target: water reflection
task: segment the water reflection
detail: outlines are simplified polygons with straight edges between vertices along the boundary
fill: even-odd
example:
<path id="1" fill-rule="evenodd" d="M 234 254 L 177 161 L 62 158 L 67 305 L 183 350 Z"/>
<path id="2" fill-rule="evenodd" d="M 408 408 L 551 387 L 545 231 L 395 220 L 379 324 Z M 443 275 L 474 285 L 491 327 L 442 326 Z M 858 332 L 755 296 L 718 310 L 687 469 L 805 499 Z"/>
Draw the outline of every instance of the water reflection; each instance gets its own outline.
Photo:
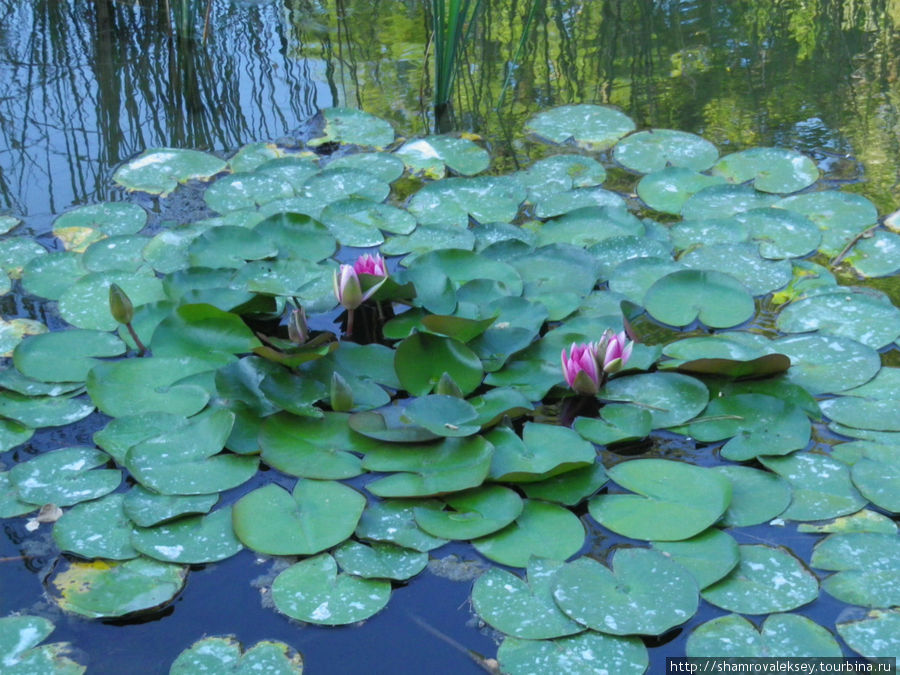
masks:
<path id="1" fill-rule="evenodd" d="M 431 89 L 427 3 L 420 0 L 137 0 L 0 0 L 0 83 L 0 210 L 41 220 L 72 205 L 119 197 L 108 181 L 114 166 L 145 148 L 166 145 L 227 151 L 251 140 L 274 139 L 288 134 L 322 107 L 335 104 L 357 106 L 387 118 L 404 134 L 429 131 L 435 123 L 427 104 Z M 537 109 L 564 103 L 603 102 L 622 106 L 640 126 L 663 126 L 697 131 L 725 150 L 761 144 L 778 144 L 840 155 L 852 152 L 866 164 L 865 192 L 886 212 L 897 207 L 900 146 L 900 88 L 898 84 L 900 0 L 789 2 L 780 1 L 620 0 L 496 0 L 476 24 L 454 100 L 454 124 L 495 139 L 500 170 L 530 161 L 516 139 L 523 122 Z"/>

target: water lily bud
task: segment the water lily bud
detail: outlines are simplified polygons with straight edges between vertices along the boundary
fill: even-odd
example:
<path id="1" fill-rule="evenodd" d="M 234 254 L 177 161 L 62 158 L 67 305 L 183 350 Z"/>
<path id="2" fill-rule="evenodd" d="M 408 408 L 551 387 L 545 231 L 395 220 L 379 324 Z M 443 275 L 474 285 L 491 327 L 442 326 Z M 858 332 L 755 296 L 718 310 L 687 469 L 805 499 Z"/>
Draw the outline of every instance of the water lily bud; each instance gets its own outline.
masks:
<path id="1" fill-rule="evenodd" d="M 288 324 L 288 333 L 290 340 L 299 345 L 305 344 L 309 337 L 309 330 L 304 309 L 301 307 L 292 311 Z"/>
<path id="2" fill-rule="evenodd" d="M 110 311 L 114 319 L 121 324 L 128 324 L 133 320 L 134 310 L 132 303 L 126 293 L 116 284 L 114 283 L 109 286 L 109 301 Z"/>
<path id="3" fill-rule="evenodd" d="M 345 308 L 349 310 L 353 310 L 359 307 L 363 303 L 364 299 L 359 278 L 353 266 L 342 264 L 339 271 L 335 271 L 333 278 L 335 296 L 339 303 Z"/>
<path id="4" fill-rule="evenodd" d="M 351 387 L 347 382 L 339 373 L 335 371 L 332 377 L 330 391 L 330 404 L 333 411 L 338 412 L 346 412 L 352 409 L 353 405 L 353 393 Z"/>
<path id="5" fill-rule="evenodd" d="M 611 334 L 604 352 L 602 369 L 606 373 L 611 374 L 617 372 L 623 368 L 629 359 L 633 348 L 633 342 L 628 340 L 625 331 L 618 334 Z"/>
<path id="6" fill-rule="evenodd" d="M 460 388 L 453 378 L 446 372 L 444 372 L 433 390 L 435 394 L 454 396 L 458 398 L 464 398 L 464 395 Z"/>
<path id="7" fill-rule="evenodd" d="M 596 395 L 600 387 L 600 373 L 597 360 L 597 343 L 584 343 L 580 344 L 572 343 L 568 354 L 565 348 L 561 351 L 562 368 L 566 382 L 577 393 L 589 395 Z"/>

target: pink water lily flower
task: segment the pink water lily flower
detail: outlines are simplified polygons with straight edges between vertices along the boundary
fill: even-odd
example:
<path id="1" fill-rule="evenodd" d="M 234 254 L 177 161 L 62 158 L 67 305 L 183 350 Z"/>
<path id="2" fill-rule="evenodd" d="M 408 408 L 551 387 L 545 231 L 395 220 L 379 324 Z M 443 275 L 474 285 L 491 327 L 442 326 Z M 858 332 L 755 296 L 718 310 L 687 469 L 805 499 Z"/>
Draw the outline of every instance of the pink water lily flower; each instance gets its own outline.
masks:
<path id="1" fill-rule="evenodd" d="M 384 259 L 381 255 L 376 253 L 375 255 L 365 254 L 359 257 L 354 264 L 353 267 L 357 275 L 364 274 L 383 277 L 389 276 L 386 270 Z"/>
<path id="2" fill-rule="evenodd" d="M 567 383 L 576 393 L 591 395 L 597 394 L 601 385 L 601 374 L 598 366 L 597 351 L 597 343 L 590 342 L 580 344 L 572 343 L 568 354 L 564 347 L 561 353 L 562 367 L 564 376 Z"/>
<path id="3" fill-rule="evenodd" d="M 617 334 L 613 333 L 611 330 L 607 330 L 597 345 L 597 353 L 602 355 L 602 370 L 607 374 L 612 374 L 617 372 L 625 366 L 631 355 L 634 343 L 628 339 L 624 331 Z"/>

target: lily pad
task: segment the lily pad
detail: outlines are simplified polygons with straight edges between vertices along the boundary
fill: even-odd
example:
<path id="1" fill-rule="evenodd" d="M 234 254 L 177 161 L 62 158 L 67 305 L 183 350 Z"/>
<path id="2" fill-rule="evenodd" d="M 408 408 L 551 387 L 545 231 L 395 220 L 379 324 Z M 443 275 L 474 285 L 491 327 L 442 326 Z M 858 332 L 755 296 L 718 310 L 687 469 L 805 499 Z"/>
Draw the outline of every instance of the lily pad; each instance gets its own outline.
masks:
<path id="1" fill-rule="evenodd" d="M 526 170 L 516 174 L 521 183 L 526 187 L 529 193 L 529 201 L 535 203 L 552 194 L 576 188 L 600 185 L 606 179 L 606 171 L 602 164 L 590 157 L 574 154 L 548 156 L 539 160 Z"/>
<path id="2" fill-rule="evenodd" d="M 761 258 L 755 245 L 750 243 L 737 243 L 735 244 L 717 244 L 705 245 L 694 249 L 679 258 L 679 262 L 691 269 L 720 272 L 736 278 L 754 296 L 767 294 L 785 286 L 791 281 L 793 275 L 791 264 L 787 261 Z"/>
<path id="3" fill-rule="evenodd" d="M 135 558 L 140 554 L 131 544 L 132 523 L 123 508 L 124 496 L 119 493 L 114 493 L 97 500 L 81 503 L 69 510 L 53 525 L 53 538 L 60 550 L 73 553 L 84 558 L 103 558 L 113 560 L 125 560 Z"/>
<path id="4" fill-rule="evenodd" d="M 12 356 L 14 348 L 19 344 L 26 335 L 35 335 L 44 333 L 48 331 L 47 327 L 43 324 L 35 320 L 27 319 L 13 319 L 9 321 L 0 319 L 0 356 L 5 357 Z"/>
<path id="5" fill-rule="evenodd" d="M 641 459 L 621 463 L 608 470 L 609 478 L 637 495 L 607 494 L 594 497 L 589 503 L 590 514 L 598 522 L 615 532 L 631 538 L 658 541 L 677 541 L 690 538 L 706 529 L 723 515 L 731 500 L 731 485 L 728 480 L 709 469 L 681 462 L 659 459 Z"/>
<path id="6" fill-rule="evenodd" d="M 283 642 L 263 641 L 257 643 L 242 653 L 241 644 L 233 637 L 228 637 L 209 637 L 199 640 L 180 653 L 170 667 L 169 675 L 192 675 L 203 672 L 215 673 L 219 675 L 250 675 L 254 673 L 268 673 L 280 675 L 301 675 L 303 671 L 303 657 Z"/>
<path id="7" fill-rule="evenodd" d="M 11 615 L 0 619 L 0 662 L 8 675 L 36 675 L 45 673 L 55 675 L 81 675 L 87 669 L 66 656 L 72 647 L 67 641 L 37 646 L 54 630 L 54 624 L 45 618 L 31 615 Z"/>
<path id="8" fill-rule="evenodd" d="M 801 214 L 784 209 L 769 208 L 747 210 L 732 217 L 747 228 L 751 240 L 758 244 L 760 255 L 765 258 L 776 259 L 799 257 L 809 254 L 819 246 L 822 236 L 821 232 L 813 222 Z"/>
<path id="9" fill-rule="evenodd" d="M 864 238 L 857 242 L 845 260 L 864 276 L 869 277 L 880 277 L 895 274 L 900 268 L 900 235 L 886 231 L 880 230 L 875 232 L 871 238 Z"/>
<path id="10" fill-rule="evenodd" d="M 582 634 L 554 640 L 524 640 L 508 636 L 499 647 L 497 656 L 503 670 L 511 675 L 523 675 L 535 673 L 566 673 L 570 675 L 594 675 L 599 672 L 615 673 L 623 675 L 640 675 L 646 671 L 649 661 L 646 647 L 639 638 L 611 636 L 593 632 L 587 632 Z"/>
<path id="11" fill-rule="evenodd" d="M 201 151 L 170 148 L 155 148 L 146 150 L 137 157 L 117 169 L 113 176 L 115 182 L 130 191 L 140 191 L 165 197 L 179 185 L 193 179 L 206 180 L 225 169 L 227 165 L 225 161 Z"/>
<path id="12" fill-rule="evenodd" d="M 514 523 L 495 533 L 472 542 L 476 550 L 487 558 L 501 564 L 516 567 L 526 567 L 532 555 L 557 560 L 564 560 L 575 554 L 583 546 L 585 535 L 584 527 L 578 518 L 569 510 L 558 505 L 532 500 L 525 500 L 523 511 Z"/>
<path id="13" fill-rule="evenodd" d="M 62 317 L 72 325 L 81 328 L 108 331 L 114 330 L 118 324 L 109 311 L 109 286 L 114 283 L 124 290 L 135 307 L 140 305 L 165 299 L 162 283 L 150 270 L 143 268 L 135 272 L 113 271 L 109 272 L 93 272 L 83 277 L 70 286 L 59 298 L 59 310 Z"/>
<path id="14" fill-rule="evenodd" d="M 94 407 L 90 402 L 72 395 L 50 396 L 26 396 L 10 391 L 0 391 L 0 418 L 4 417 L 31 428 L 62 426 L 74 423 L 90 415 L 93 411 Z"/>
<path id="15" fill-rule="evenodd" d="M 40 255 L 32 259 L 23 267 L 22 278 L 23 288 L 29 293 L 52 300 L 57 300 L 72 283 L 88 272 L 82 262 L 82 255 L 69 251 L 56 251 L 45 255 Z"/>
<path id="16" fill-rule="evenodd" d="M 761 545 L 741 545 L 740 549 L 741 559 L 738 567 L 722 580 L 704 590 L 701 596 L 708 602 L 725 610 L 743 614 L 764 614 L 789 611 L 813 601 L 818 597 L 818 583 L 815 576 L 806 569 L 800 561 L 784 549 Z"/>
<path id="17" fill-rule="evenodd" d="M 732 500 L 720 523 L 727 527 L 745 527 L 760 524 L 778 516 L 787 508 L 791 501 L 792 495 L 790 484 L 775 474 L 745 466 L 723 465 L 712 469 L 732 482 Z"/>
<path id="18" fill-rule="evenodd" d="M 792 364 L 787 376 L 789 381 L 801 386 L 813 394 L 835 393 L 861 385 L 872 379 L 881 367 L 881 358 L 874 349 L 848 337 L 843 337 L 823 334 L 789 336 L 775 341 L 772 346 L 789 357 Z"/>
<path id="19" fill-rule="evenodd" d="M 488 152 L 468 138 L 446 135 L 424 137 L 409 141 L 395 151 L 395 155 L 401 158 L 413 173 L 424 173 L 427 177 L 437 179 L 445 175 L 444 166 L 463 176 L 471 176 L 480 173 L 489 167 L 490 159 Z"/>
<path id="20" fill-rule="evenodd" d="M 16 367 L 22 374 L 43 382 L 79 382 L 85 380 L 91 368 L 99 362 L 101 358 L 119 356 L 125 352 L 125 345 L 117 336 L 101 331 L 76 329 L 46 333 L 28 338 L 19 344 L 14 351 L 13 360 Z"/>
<path id="21" fill-rule="evenodd" d="M 457 540 L 469 540 L 488 535 L 505 527 L 514 521 L 522 512 L 523 502 L 516 492 L 503 486 L 489 485 L 454 494 L 443 499 L 446 510 L 431 508 L 432 505 L 416 507 L 414 511 L 416 522 L 422 530 L 436 537 Z"/>
<path id="22" fill-rule="evenodd" d="M 182 566 L 165 563 L 142 557 L 123 562 L 109 562 L 100 560 L 92 562 L 72 562 L 64 569 L 54 575 L 50 581 L 55 590 L 54 601 L 64 610 L 89 618 L 113 618 L 147 613 L 169 603 L 182 588 L 186 580 L 188 569 Z"/>
<path id="23" fill-rule="evenodd" d="M 419 397 L 414 400 L 405 408 L 404 415 L 411 423 L 418 425 L 438 436 L 449 437 L 457 437 L 468 436 L 478 432 L 481 426 L 473 423 L 479 415 L 474 407 L 466 401 L 456 396 L 435 394 Z"/>
<path id="24" fill-rule="evenodd" d="M 637 193 L 647 206 L 658 211 L 675 215 L 681 214 L 686 201 L 693 195 L 710 186 L 722 184 L 726 181 L 722 177 L 703 174 L 689 168 L 681 167 L 667 167 L 648 174 L 639 181 L 636 188 Z"/>
<path id="25" fill-rule="evenodd" d="M 24 236 L 17 237 L 6 237 L 0 240 L 0 270 L 12 278 L 20 278 L 24 267 L 37 257 L 42 257 L 48 254 L 48 250 L 32 239 Z"/>
<path id="26" fill-rule="evenodd" d="M 403 175 L 405 168 L 404 162 L 393 154 L 382 152 L 361 152 L 336 158 L 327 165 L 332 168 L 348 168 L 366 171 L 374 175 L 384 182 L 391 183 Z"/>
<path id="27" fill-rule="evenodd" d="M 148 528 L 186 515 L 203 514 L 208 513 L 217 502 L 219 498 L 219 494 L 197 495 L 164 495 L 149 491 L 139 485 L 135 485 L 124 496 L 123 508 L 126 515 L 136 526 Z"/>
<path id="28" fill-rule="evenodd" d="M 708 621 L 695 628 L 688 639 L 685 653 L 690 657 L 779 658 L 806 658 L 815 657 L 838 658 L 842 656 L 842 650 L 830 632 L 806 617 L 795 614 L 774 614 L 767 617 L 759 632 L 749 620 L 733 614 Z"/>
<path id="29" fill-rule="evenodd" d="M 671 628 L 687 621 L 697 611 L 699 599 L 697 583 L 687 569 L 657 551 L 646 549 L 618 549 L 612 559 L 612 571 L 593 558 L 583 557 L 561 567 L 553 578 L 553 596 L 557 604 L 568 616 L 598 632 L 615 635 L 659 635 Z"/>
<path id="30" fill-rule="evenodd" d="M 868 658 L 884 658 L 889 659 L 895 663 L 896 659 L 900 659 L 900 610 L 873 610 L 862 618 L 836 623 L 836 629 L 843 639 L 852 649 Z"/>
<path id="31" fill-rule="evenodd" d="M 876 223 L 878 215 L 877 210 L 873 203 L 861 195 L 831 190 L 826 190 L 791 196 L 776 202 L 774 206 L 791 210 L 801 214 L 813 221 L 822 231 L 822 241 L 818 249 L 823 253 L 830 256 L 836 256 L 853 237 Z"/>
<path id="32" fill-rule="evenodd" d="M 645 307 L 651 316 L 664 323 L 675 326 L 686 326 L 698 319 L 707 326 L 714 328 L 727 328 L 743 323 L 753 315 L 755 310 L 753 298 L 741 283 L 732 276 L 721 272 L 700 270 L 683 270 L 671 273 L 655 282 L 649 289 L 644 298 Z"/>
<path id="33" fill-rule="evenodd" d="M 823 401 L 819 404 L 823 413 L 833 421 L 846 426 L 879 431 L 900 431 L 900 399 L 873 399 L 854 396 L 846 396 Z"/>
<path id="34" fill-rule="evenodd" d="M 535 205 L 535 215 L 540 218 L 550 218 L 587 209 L 605 208 L 610 209 L 624 209 L 625 201 L 618 193 L 599 187 L 591 187 L 589 188 L 577 188 L 553 194 L 543 198 Z"/>
<path id="35" fill-rule="evenodd" d="M 596 453 L 592 445 L 569 428 L 558 426 L 527 422 L 523 427 L 521 440 L 513 430 L 507 427 L 498 427 L 485 436 L 495 447 L 490 474 L 491 479 L 513 482 L 529 482 L 541 480 L 573 470 L 590 466 L 594 461 Z"/>
<path id="36" fill-rule="evenodd" d="M 364 578 L 407 580 L 419 574 L 428 565 L 428 557 L 426 553 L 412 550 L 384 542 L 374 542 L 370 545 L 348 540 L 334 551 L 335 559 L 345 573 Z"/>
<path id="37" fill-rule="evenodd" d="M 382 204 L 358 197 L 330 203 L 321 213 L 320 219 L 343 246 L 367 247 L 380 245 L 384 240 L 382 230 L 399 234 L 410 234 L 416 227 L 416 219 L 406 211 L 387 204 Z"/>
<path id="38" fill-rule="evenodd" d="M 691 573 L 701 590 L 726 576 L 737 565 L 740 558 L 738 544 L 731 536 L 715 528 L 710 528 L 688 540 L 677 542 L 653 542 L 654 548 L 681 565 Z"/>
<path id="39" fill-rule="evenodd" d="M 475 354 L 463 343 L 455 339 L 422 333 L 417 333 L 402 341 L 397 347 L 394 362 L 398 378 L 405 389 L 414 395 L 421 396 L 430 393 L 445 372 L 451 376 L 464 394 L 470 393 L 481 384 L 483 373 L 481 362 Z"/>
<path id="40" fill-rule="evenodd" d="M 619 377 L 610 380 L 599 394 L 600 397 L 610 401 L 629 403 L 649 411 L 653 428 L 662 428 L 678 425 L 695 417 L 705 408 L 709 399 L 709 394 L 705 384 L 694 378 L 683 374 L 655 372 Z"/>
<path id="41" fill-rule="evenodd" d="M 27 442 L 33 436 L 34 430 L 28 426 L 14 420 L 0 419 L 0 452 L 5 452 Z"/>
<path id="42" fill-rule="evenodd" d="M 431 536 L 419 528 L 415 520 L 414 509 L 420 507 L 441 508 L 441 503 L 431 500 L 410 500 L 389 499 L 367 504 L 356 530 L 356 536 L 373 541 L 387 542 L 418 551 L 425 552 L 442 546 L 447 540 Z"/>
<path id="43" fill-rule="evenodd" d="M 868 532 L 850 533 L 834 534 L 819 542 L 814 549 L 810 564 L 815 568 L 836 571 L 822 582 L 823 589 L 846 604 L 885 608 L 900 605 L 900 541 L 895 534 L 884 534 Z"/>
<path id="44" fill-rule="evenodd" d="M 390 582 L 377 579 L 366 579 L 345 574 L 338 574 L 334 558 L 328 554 L 322 554 L 296 563 L 278 575 L 272 585 L 272 598 L 279 611 L 295 619 L 321 625 L 344 625 L 365 620 L 384 608 L 389 600 L 391 588 Z"/>
<path id="45" fill-rule="evenodd" d="M 668 166 L 688 168 L 699 172 L 710 168 L 718 157 L 718 151 L 713 144 L 697 135 L 681 131 L 666 129 L 650 129 L 629 135 L 616 145 L 613 156 L 620 163 L 631 170 L 646 174 L 663 169 Z"/>
<path id="46" fill-rule="evenodd" d="M 322 111 L 325 121 L 324 135 L 318 138 L 310 140 L 308 144 L 313 147 L 331 142 L 383 148 L 394 141 L 394 130 L 388 122 L 360 110 L 336 107 L 326 109 Z"/>
<path id="47" fill-rule="evenodd" d="M 782 519 L 804 521 L 821 520 L 856 512 L 866 505 L 866 500 L 857 492 L 850 479 L 850 470 L 846 465 L 826 456 L 802 451 L 786 457 L 761 457 L 760 461 L 769 469 L 777 473 L 790 483 L 792 488 L 792 503 L 781 515 Z"/>
<path id="48" fill-rule="evenodd" d="M 13 467 L 8 474 L 10 482 L 16 487 L 18 498 L 22 501 L 39 505 L 51 503 L 60 506 L 67 506 L 98 498 L 115 490 L 121 482 L 122 476 L 118 469 L 105 469 L 91 470 L 106 464 L 110 459 L 107 454 L 95 449 L 86 447 L 70 447 L 44 453 Z"/>
<path id="49" fill-rule="evenodd" d="M 683 204 L 681 213 L 685 220 L 700 220 L 712 218 L 727 218 L 746 211 L 770 206 L 778 200 L 776 196 L 758 191 L 749 186 L 739 186 L 727 184 L 719 184 L 706 187 L 694 193 Z"/>
<path id="50" fill-rule="evenodd" d="M 183 426 L 187 423 L 187 418 L 167 413 L 146 413 L 140 415 L 126 416 L 110 420 L 106 427 L 96 432 L 93 437 L 94 443 L 113 457 L 117 463 L 124 464 L 127 451 L 135 445 L 150 438 Z"/>
<path id="51" fill-rule="evenodd" d="M 148 528 L 135 528 L 131 538 L 132 545 L 144 555 L 161 561 L 188 564 L 197 564 L 217 562 L 237 554 L 243 547 L 240 541 L 236 538 L 232 528 L 232 508 L 228 506 L 214 511 L 207 515 L 186 517 L 170 523 L 163 524 Z"/>
<path id="52" fill-rule="evenodd" d="M 526 190 L 515 178 L 507 176 L 496 177 L 450 178 L 426 184 L 411 199 L 408 205 L 408 210 L 421 224 L 449 223 L 466 222 L 467 214 L 480 223 L 499 222 L 510 222 L 516 216 L 519 206 L 526 198 Z"/>
<path id="53" fill-rule="evenodd" d="M 755 188 L 760 191 L 772 193 L 789 193 L 796 192 L 813 184 L 819 177 L 819 171 L 815 163 L 803 154 L 789 149 L 768 147 L 757 147 L 727 155 L 719 159 L 712 168 L 712 173 L 724 176 L 732 183 L 743 183 L 751 180 Z"/>
<path id="54" fill-rule="evenodd" d="M 276 485 L 266 485 L 247 494 L 233 506 L 233 524 L 235 533 L 243 544 L 256 551 L 272 555 L 313 555 L 340 543 L 349 537 L 356 527 L 365 506 L 365 498 L 358 492 L 338 482 L 300 479 L 291 494 Z"/>
<path id="55" fill-rule="evenodd" d="M 569 618 L 558 608 L 553 598 L 554 574 L 563 566 L 561 562 L 539 558 L 529 560 L 527 571 L 528 579 L 527 583 L 512 573 L 493 567 L 478 578 L 473 587 L 472 600 L 475 609 L 479 616 L 494 628 L 508 635 L 529 640 L 537 640 L 567 636 L 584 631 L 584 627 Z"/>
<path id="56" fill-rule="evenodd" d="M 594 151 L 602 150 L 611 146 L 620 138 L 634 130 L 635 126 L 633 121 L 621 112 L 612 108 L 590 104 L 561 106 L 535 115 L 525 124 L 525 132 L 534 134 L 543 139 L 556 144 L 572 142 L 578 146 Z"/>
<path id="57" fill-rule="evenodd" d="M 521 484 L 521 487 L 529 498 L 563 504 L 569 506 L 574 506 L 598 492 L 609 479 L 602 463 L 597 461 L 591 466 L 567 472 L 541 481 Z"/>
<path id="58" fill-rule="evenodd" d="M 858 441 L 855 445 L 862 445 L 862 457 L 852 465 L 851 476 L 854 484 L 861 493 L 874 504 L 889 512 L 900 513 L 900 462 L 894 446 L 870 442 Z M 834 449 L 843 447 L 849 444 L 842 444 Z"/>

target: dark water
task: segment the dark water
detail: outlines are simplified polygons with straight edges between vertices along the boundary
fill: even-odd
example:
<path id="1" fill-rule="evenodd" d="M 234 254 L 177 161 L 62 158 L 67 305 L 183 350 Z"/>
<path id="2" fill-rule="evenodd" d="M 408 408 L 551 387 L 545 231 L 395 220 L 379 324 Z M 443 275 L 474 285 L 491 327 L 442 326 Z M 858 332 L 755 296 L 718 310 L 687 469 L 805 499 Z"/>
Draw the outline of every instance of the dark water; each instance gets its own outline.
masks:
<path id="1" fill-rule="evenodd" d="M 320 108 L 338 105 L 356 106 L 391 120 L 399 134 L 423 133 L 434 127 L 428 97 L 432 84 L 424 55 L 428 41 L 426 4 L 415 0 L 353 0 L 213 1 L 189 0 L 118 2 L 111 0 L 0 0 L 0 212 L 20 217 L 30 232 L 46 234 L 54 217 L 75 205 L 126 198 L 109 180 L 115 166 L 148 147 L 177 146 L 228 152 L 251 140 L 293 142 Z M 725 152 L 754 145 L 779 144 L 813 154 L 846 189 L 867 195 L 885 215 L 900 204 L 900 3 L 896 0 L 787 2 L 772 0 L 667 1 L 629 0 L 544 0 L 536 4 L 528 39 L 520 40 L 532 3 L 496 0 L 477 26 L 454 102 L 454 125 L 483 135 L 501 172 L 530 163 L 529 149 L 517 141 L 523 122 L 537 110 L 564 103 L 593 102 L 617 104 L 641 126 L 667 127 L 699 132 Z M 24 532 L 24 518 L 4 521 L 0 551 L 0 617 L 16 611 L 46 615 L 58 624 L 51 640 L 71 640 L 89 673 L 165 673 L 179 652 L 204 635 L 234 634 L 248 646 L 262 639 L 282 640 L 303 653 L 310 673 L 484 673 L 477 657 L 494 657 L 497 648 L 491 632 L 477 625 L 467 601 L 472 584 L 427 573 L 396 589 L 386 610 L 362 625 L 329 629 L 293 623 L 264 604 L 259 586 L 249 581 L 272 575 L 272 564 L 246 551 L 232 559 L 192 571 L 185 590 L 163 616 L 139 624 L 91 622 L 65 616 L 44 598 L 41 580 L 56 556 L 46 525 L 36 535 Z M 692 627 L 724 612 L 707 607 L 652 652 L 651 672 L 660 672 L 665 654 L 681 654 Z M 73 430 L 40 431 L 31 447 L 52 448 L 90 442 L 90 425 Z M 831 627 L 845 608 L 824 595 L 800 611 Z M 806 557 L 816 537 L 788 529 L 779 541 Z M 478 555 L 462 545 L 433 552 L 438 559 L 455 553 L 473 561 Z M 734 534 L 741 543 L 758 543 L 763 532 L 748 528 Z M 592 543 L 598 553 L 621 541 L 611 537 Z M 30 308 L 18 302 L 8 315 L 27 315 Z M 27 448 L 2 458 L 7 467 Z"/>

